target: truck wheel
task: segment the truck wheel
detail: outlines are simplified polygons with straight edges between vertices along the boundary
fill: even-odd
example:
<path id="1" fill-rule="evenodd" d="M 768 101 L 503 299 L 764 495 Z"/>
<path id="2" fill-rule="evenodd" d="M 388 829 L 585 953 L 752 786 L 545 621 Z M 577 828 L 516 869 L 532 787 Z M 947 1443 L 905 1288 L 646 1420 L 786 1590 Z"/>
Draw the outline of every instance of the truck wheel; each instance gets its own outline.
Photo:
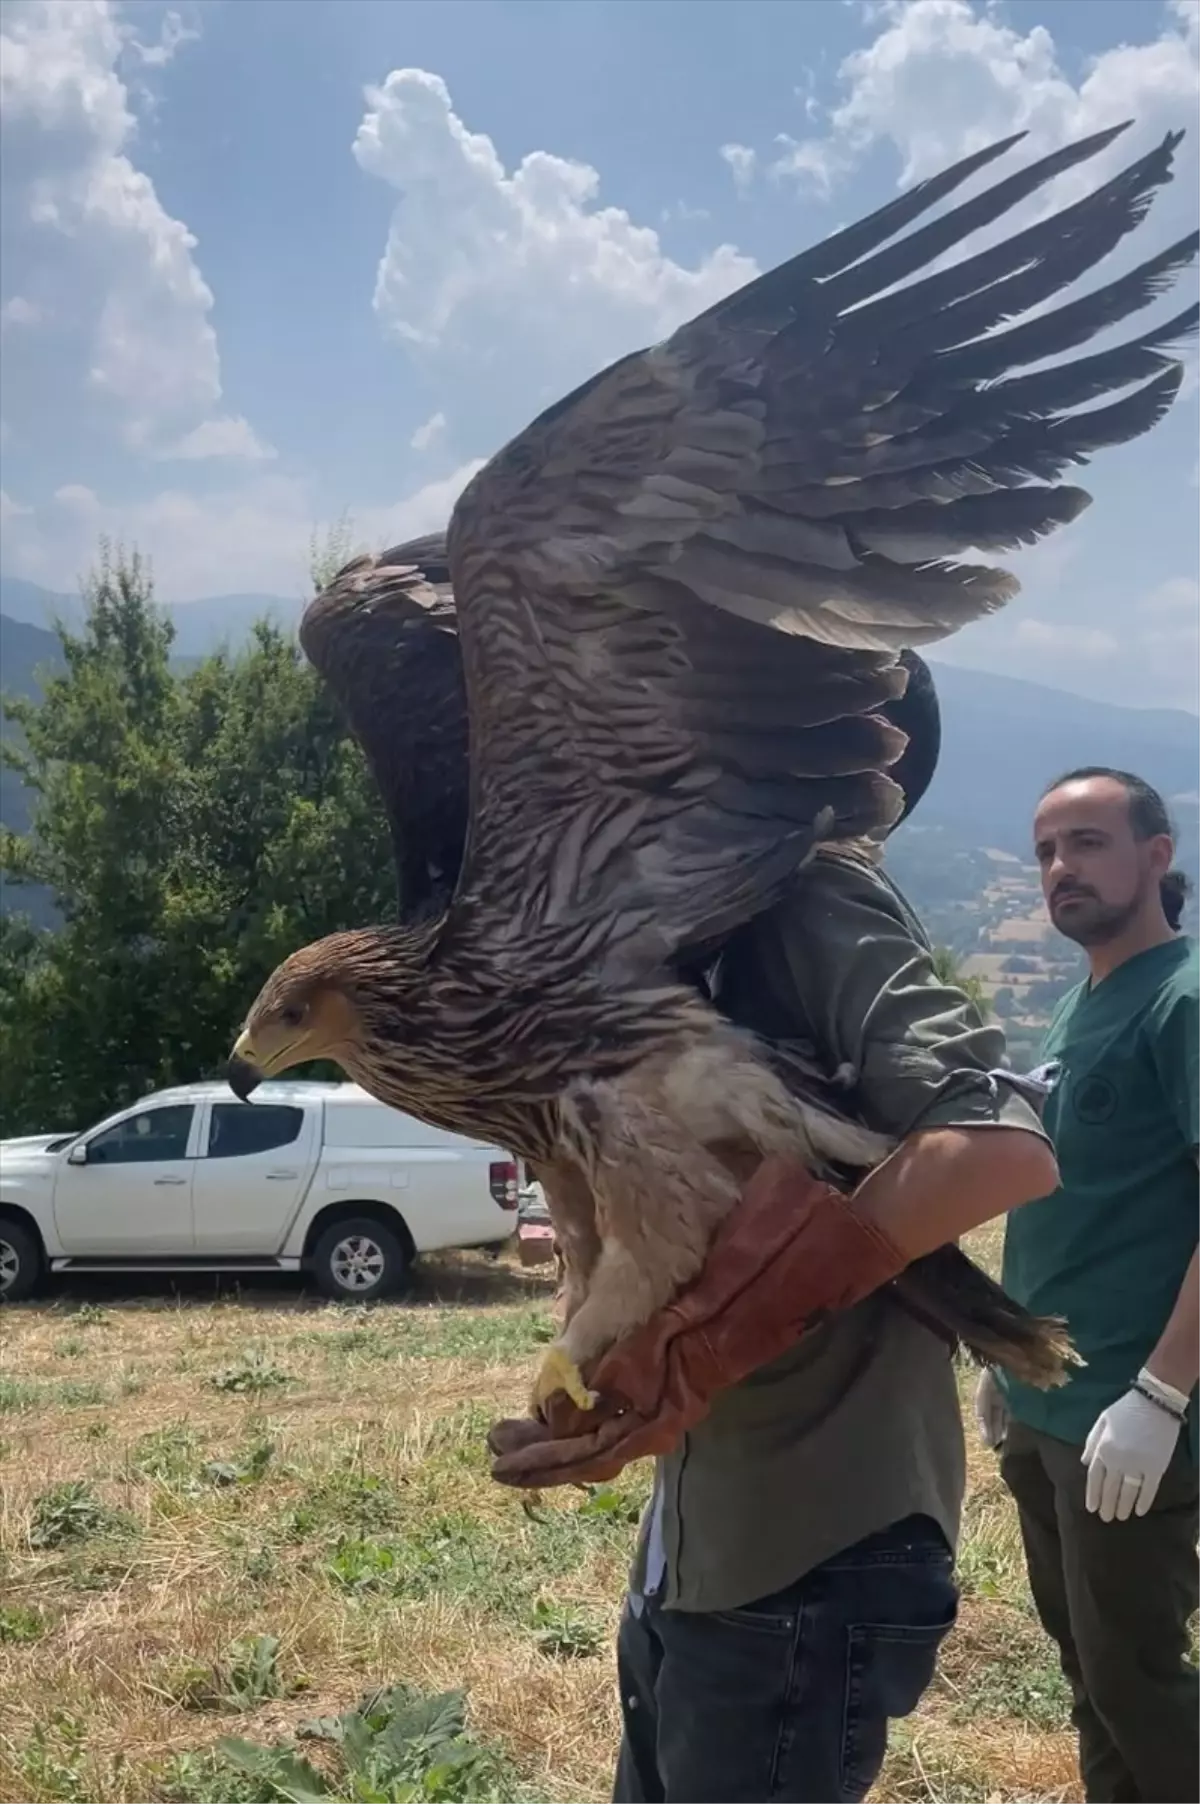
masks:
<path id="1" fill-rule="evenodd" d="M 369 1301 L 395 1292 L 404 1282 L 410 1263 L 406 1249 L 393 1231 L 373 1218 L 355 1218 L 337 1222 L 322 1234 L 312 1254 L 311 1269 L 317 1286 L 326 1296 L 340 1300 Z"/>
<path id="2" fill-rule="evenodd" d="M 43 1266 L 42 1250 L 36 1236 L 21 1223 L 13 1219 L 0 1217 L 0 1303 L 20 1301 L 33 1294 L 41 1278 Z"/>

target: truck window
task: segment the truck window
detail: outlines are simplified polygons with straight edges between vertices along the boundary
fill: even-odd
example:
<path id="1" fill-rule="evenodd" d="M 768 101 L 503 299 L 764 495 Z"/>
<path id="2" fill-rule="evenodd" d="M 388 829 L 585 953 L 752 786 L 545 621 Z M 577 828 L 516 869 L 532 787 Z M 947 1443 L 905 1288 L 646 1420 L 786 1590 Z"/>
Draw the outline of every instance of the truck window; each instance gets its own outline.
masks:
<path id="1" fill-rule="evenodd" d="M 305 1114 L 301 1108 L 283 1105 L 215 1103 L 211 1111 L 207 1152 L 209 1158 L 240 1157 L 267 1152 L 290 1144 L 299 1138 Z"/>
<path id="2" fill-rule="evenodd" d="M 145 1110 L 116 1124 L 88 1142 L 88 1162 L 112 1164 L 185 1160 L 193 1112 L 192 1103 Z"/>

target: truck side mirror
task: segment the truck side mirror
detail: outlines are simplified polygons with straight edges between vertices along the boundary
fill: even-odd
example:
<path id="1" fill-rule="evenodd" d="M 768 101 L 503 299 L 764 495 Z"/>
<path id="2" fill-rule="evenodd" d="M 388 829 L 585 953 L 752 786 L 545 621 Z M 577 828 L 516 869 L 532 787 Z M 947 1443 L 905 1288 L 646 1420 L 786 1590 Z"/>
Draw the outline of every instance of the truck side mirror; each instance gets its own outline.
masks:
<path id="1" fill-rule="evenodd" d="M 67 1157 L 67 1163 L 76 1166 L 86 1165 L 88 1161 L 88 1150 L 87 1143 L 79 1142 L 70 1148 Z"/>

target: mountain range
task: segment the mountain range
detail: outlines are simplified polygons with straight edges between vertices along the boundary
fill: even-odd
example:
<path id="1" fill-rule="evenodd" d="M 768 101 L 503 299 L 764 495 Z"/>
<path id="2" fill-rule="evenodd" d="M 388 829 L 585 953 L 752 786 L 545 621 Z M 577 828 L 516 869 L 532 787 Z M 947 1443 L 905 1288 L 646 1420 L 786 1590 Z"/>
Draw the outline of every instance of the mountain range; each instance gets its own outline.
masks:
<path id="1" fill-rule="evenodd" d="M 931 660 L 942 711 L 943 739 L 938 771 L 919 809 L 922 826 L 940 826 L 965 844 L 1028 855 L 1031 815 L 1045 784 L 1066 769 L 1083 764 L 1106 764 L 1139 772 L 1166 795 L 1179 824 L 1179 860 L 1194 874 L 1200 861 L 1200 719 L 1184 711 L 1123 708 L 1036 684 Z M 37 666 L 61 667 L 61 651 L 51 628 L 55 616 L 76 627 L 84 614 L 80 598 L 51 592 L 23 579 L 0 577 L 0 688 L 35 694 Z M 297 626 L 303 602 L 272 595 L 236 594 L 191 601 L 166 608 L 176 628 L 174 656 L 183 662 L 204 656 L 224 643 L 233 648 L 245 640 L 255 619 L 265 616 L 290 629 Z M 19 830 L 27 823 L 27 808 L 14 773 L 4 772 L 0 819 Z"/>
<path id="2" fill-rule="evenodd" d="M 293 600 L 269 594 L 246 593 L 218 596 L 164 607 L 175 628 L 174 655 L 180 658 L 203 657 L 225 643 L 235 647 L 247 638 L 255 620 L 266 616 L 283 626 L 297 626 L 304 603 L 299 595 Z M 81 596 L 51 591 L 22 578 L 0 575 L 0 613 L 12 622 L 50 630 L 56 618 L 73 631 L 81 625 L 85 611 Z"/>

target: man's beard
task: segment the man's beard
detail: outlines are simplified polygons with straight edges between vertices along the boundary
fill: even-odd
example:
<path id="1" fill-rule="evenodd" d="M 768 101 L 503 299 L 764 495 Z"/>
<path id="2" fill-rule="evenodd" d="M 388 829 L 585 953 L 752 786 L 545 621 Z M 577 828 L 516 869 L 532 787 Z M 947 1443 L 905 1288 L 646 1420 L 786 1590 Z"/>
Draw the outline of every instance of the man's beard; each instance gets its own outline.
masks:
<path id="1" fill-rule="evenodd" d="M 1051 918 L 1056 929 L 1066 937 L 1085 948 L 1107 944 L 1120 937 L 1136 917 L 1143 899 L 1139 893 L 1123 904 L 1104 903 L 1094 892 L 1069 891 L 1050 904 Z M 1073 900 L 1074 904 L 1061 913 L 1063 903 Z"/>

